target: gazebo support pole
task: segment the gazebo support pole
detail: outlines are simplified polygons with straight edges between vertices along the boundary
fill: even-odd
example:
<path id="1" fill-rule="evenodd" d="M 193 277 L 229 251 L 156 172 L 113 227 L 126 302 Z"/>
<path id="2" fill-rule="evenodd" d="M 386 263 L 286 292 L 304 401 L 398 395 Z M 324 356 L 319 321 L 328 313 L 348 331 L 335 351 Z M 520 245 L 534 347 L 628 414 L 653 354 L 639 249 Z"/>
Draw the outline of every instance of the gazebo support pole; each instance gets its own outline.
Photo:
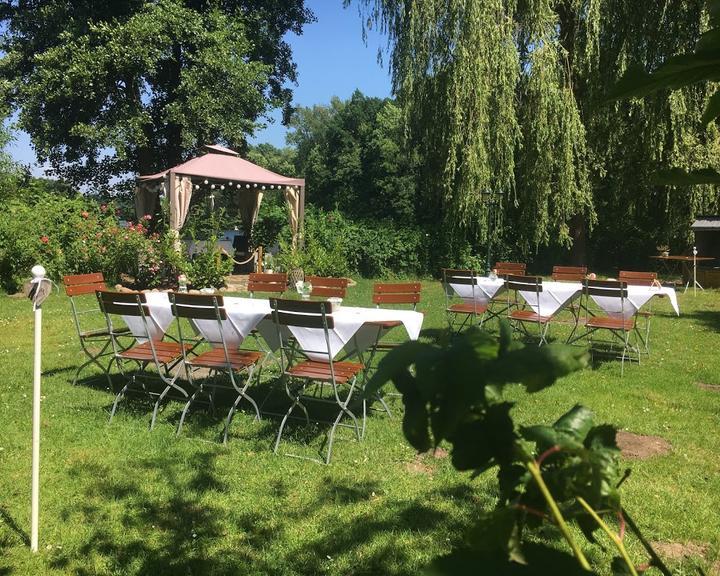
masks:
<path id="1" fill-rule="evenodd" d="M 299 206 L 298 225 L 299 247 L 304 249 L 304 227 L 305 205 L 305 186 L 299 186 Z"/>

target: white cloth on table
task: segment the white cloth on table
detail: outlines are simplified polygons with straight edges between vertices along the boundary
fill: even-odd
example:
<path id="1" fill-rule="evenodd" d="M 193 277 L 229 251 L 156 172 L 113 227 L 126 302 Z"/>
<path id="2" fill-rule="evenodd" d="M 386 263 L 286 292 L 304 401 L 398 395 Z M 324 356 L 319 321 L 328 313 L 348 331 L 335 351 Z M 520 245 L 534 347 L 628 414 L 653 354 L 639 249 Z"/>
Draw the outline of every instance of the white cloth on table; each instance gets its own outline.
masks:
<path id="1" fill-rule="evenodd" d="M 669 287 L 645 286 L 627 285 L 627 297 L 624 301 L 624 309 L 622 308 L 620 299 L 603 296 L 591 296 L 598 306 L 611 316 L 629 318 L 635 315 L 640 309 L 644 305 L 653 297 L 662 295 L 667 296 L 676 314 L 679 316 L 679 308 L 676 293 L 674 289 Z"/>
<path id="2" fill-rule="evenodd" d="M 523 298 L 536 314 L 543 316 L 552 316 L 574 299 L 579 296 L 582 290 L 582 284 L 573 282 L 554 282 L 551 281 L 542 283 L 542 292 L 537 293 L 535 290 L 523 291 L 518 291 Z"/>
<path id="3" fill-rule="evenodd" d="M 262 299 L 227 297 L 224 300 L 224 307 L 227 314 L 227 320 L 222 321 L 222 336 L 228 348 L 237 348 L 251 332 L 271 311 L 268 299 Z M 221 345 L 221 336 L 217 320 L 193 320 L 193 324 L 206 340 L 216 345 Z"/>
<path id="4" fill-rule="evenodd" d="M 422 313 L 411 310 L 402 310 L 382 308 L 371 308 L 343 306 L 333 312 L 334 328 L 328 331 L 330 351 L 334 359 L 343 349 L 346 357 L 362 352 L 371 346 L 375 341 L 378 329 L 377 325 L 367 324 L 373 322 L 397 321 L 402 323 L 410 339 L 415 341 L 419 336 L 424 317 Z M 328 357 L 324 330 L 320 329 L 299 327 L 290 327 L 290 331 L 297 340 L 306 355 L 312 359 L 327 361 Z"/>
<path id="5" fill-rule="evenodd" d="M 474 289 L 474 298 L 476 302 L 486 305 L 492 298 L 501 292 L 505 285 L 505 280 L 498 278 L 480 277 L 476 277 L 477 285 L 474 287 L 468 284 L 457 284 L 452 282 L 452 276 L 450 276 L 448 282 L 450 286 L 458 296 L 468 303 L 472 303 L 473 299 L 473 287 Z"/>
<path id="6" fill-rule="evenodd" d="M 162 340 L 166 332 L 173 320 L 173 316 L 167 293 L 161 292 L 147 292 L 145 296 L 150 315 L 146 316 L 147 332 L 143 323 L 143 319 L 138 316 L 123 316 L 123 319 L 137 341 L 141 343 L 146 341 L 148 334 L 153 341 Z"/>

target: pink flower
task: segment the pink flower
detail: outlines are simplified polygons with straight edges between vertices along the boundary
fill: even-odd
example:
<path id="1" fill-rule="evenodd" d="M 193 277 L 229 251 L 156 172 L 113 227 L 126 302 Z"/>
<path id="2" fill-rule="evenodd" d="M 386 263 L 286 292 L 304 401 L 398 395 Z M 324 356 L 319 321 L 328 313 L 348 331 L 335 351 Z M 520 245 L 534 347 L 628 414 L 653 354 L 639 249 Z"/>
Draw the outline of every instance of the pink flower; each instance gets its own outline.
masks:
<path id="1" fill-rule="evenodd" d="M 104 213 L 106 212 L 107 208 L 108 208 L 106 204 L 103 204 L 100 206 L 100 210 Z"/>
<path id="2" fill-rule="evenodd" d="M 87 218 L 89 217 L 89 213 L 87 211 L 83 211 L 82 210 L 81 215 L 83 218 Z"/>
<path id="3" fill-rule="evenodd" d="M 44 235 L 40 237 L 40 241 L 45 244 L 49 243 L 49 237 L 46 235 Z"/>
<path id="4" fill-rule="evenodd" d="M 149 221 L 153 218 L 152 217 L 150 214 L 145 214 L 143 217 L 144 220 Z"/>

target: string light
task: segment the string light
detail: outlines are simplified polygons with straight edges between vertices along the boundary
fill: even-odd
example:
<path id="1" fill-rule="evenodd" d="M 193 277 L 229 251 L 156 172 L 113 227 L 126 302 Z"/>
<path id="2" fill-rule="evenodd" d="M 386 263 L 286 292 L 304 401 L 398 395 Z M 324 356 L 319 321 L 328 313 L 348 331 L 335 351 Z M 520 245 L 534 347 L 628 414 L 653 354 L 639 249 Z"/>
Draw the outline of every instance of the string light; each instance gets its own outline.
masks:
<path id="1" fill-rule="evenodd" d="M 208 180 L 206 178 L 204 181 L 205 186 L 206 185 L 208 184 Z"/>
<path id="2" fill-rule="evenodd" d="M 213 190 L 215 189 L 215 185 L 213 183 L 210 187 L 212 191 Z"/>

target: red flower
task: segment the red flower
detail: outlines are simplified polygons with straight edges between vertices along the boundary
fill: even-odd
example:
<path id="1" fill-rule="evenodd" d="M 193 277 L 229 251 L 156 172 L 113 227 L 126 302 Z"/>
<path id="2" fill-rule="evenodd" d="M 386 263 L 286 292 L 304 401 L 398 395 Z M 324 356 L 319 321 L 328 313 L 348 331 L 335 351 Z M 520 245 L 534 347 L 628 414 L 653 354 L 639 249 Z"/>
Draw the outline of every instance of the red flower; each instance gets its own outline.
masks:
<path id="1" fill-rule="evenodd" d="M 45 244 L 49 243 L 49 237 L 45 235 L 44 235 L 40 237 L 40 241 Z"/>
<path id="2" fill-rule="evenodd" d="M 81 215 L 83 218 L 87 218 L 89 217 L 89 213 L 87 211 L 83 211 L 82 210 Z"/>
<path id="3" fill-rule="evenodd" d="M 102 204 L 100 207 L 100 208 L 103 213 L 106 212 L 107 208 L 107 206 L 106 204 Z"/>

